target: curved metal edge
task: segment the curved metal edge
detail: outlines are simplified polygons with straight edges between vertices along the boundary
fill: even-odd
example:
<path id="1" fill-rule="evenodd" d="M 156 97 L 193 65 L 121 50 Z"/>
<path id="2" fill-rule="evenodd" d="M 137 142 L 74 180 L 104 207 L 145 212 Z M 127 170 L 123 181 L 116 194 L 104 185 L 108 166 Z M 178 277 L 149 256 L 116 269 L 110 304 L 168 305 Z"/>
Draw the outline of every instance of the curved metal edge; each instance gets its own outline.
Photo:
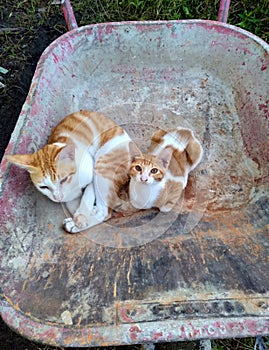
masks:
<path id="1" fill-rule="evenodd" d="M 154 342 L 166 342 L 186 340 L 227 338 L 234 337 L 255 336 L 260 335 L 265 336 L 269 336 L 269 319 L 265 317 L 257 317 L 202 320 L 170 321 L 149 323 L 133 324 L 125 324 L 118 326 L 96 326 L 89 328 L 78 328 L 62 327 L 51 324 L 43 324 L 16 310 L 3 297 L 0 301 L 0 314 L 7 325 L 14 330 L 29 339 L 43 343 L 59 346 L 99 346 L 132 344 Z M 182 21 L 121 22 L 103 23 L 76 28 L 71 31 L 64 34 L 48 46 L 40 57 L 31 85 L 29 94 L 20 114 L 18 122 L 12 138 L 14 141 L 22 126 L 31 105 L 31 98 L 34 94 L 40 76 L 42 72 L 42 66 L 47 56 L 63 39 L 66 40 L 70 37 L 86 30 L 97 27 L 101 29 L 111 26 L 136 25 L 142 26 L 155 25 L 162 25 L 171 26 L 175 24 L 183 24 L 203 26 L 208 29 L 219 28 L 221 32 L 226 34 L 235 33 L 251 39 L 261 46 L 269 53 L 269 45 L 260 38 L 253 34 L 238 27 L 214 21 L 202 20 L 184 20 Z M 6 170 L 6 162 L 1 162 L 0 171 Z M 14 146 L 9 145 L 5 154 Z"/>
<path id="2" fill-rule="evenodd" d="M 88 30 L 92 30 L 95 28 L 102 30 L 105 27 L 104 34 L 110 34 L 114 27 L 133 26 L 138 27 L 143 33 L 143 27 L 154 26 L 158 26 L 162 25 L 168 28 L 172 28 L 173 25 L 181 24 L 186 25 L 195 26 L 195 25 L 203 27 L 206 29 L 214 29 L 218 30 L 224 34 L 228 35 L 232 33 L 236 35 L 249 38 L 253 40 L 264 48 L 269 54 L 269 44 L 259 37 L 252 33 L 248 31 L 237 26 L 217 21 L 210 20 L 196 19 L 192 19 L 188 20 L 175 20 L 145 21 L 134 21 L 112 22 L 106 22 L 81 26 L 73 29 L 65 33 L 59 37 L 48 46 L 44 51 L 40 58 L 39 62 L 43 59 L 46 54 L 56 46 L 57 46 L 59 42 L 73 36 L 79 35 L 83 32 Z"/>
<path id="3" fill-rule="evenodd" d="M 5 323 L 12 329 L 16 331 L 20 330 L 20 334 L 29 339 L 54 346 L 71 347 L 111 346 L 150 343 L 165 342 L 192 341 L 204 339 L 212 339 L 246 337 L 269 336 L 269 319 L 265 317 L 256 317 L 207 319 L 186 319 L 185 321 L 173 320 L 127 324 L 102 326 L 93 326 L 86 328 L 81 328 L 62 326 L 62 327 L 51 324 L 43 324 L 26 316 L 9 305 L 7 301 L 0 300 L 0 313 Z"/>
<path id="4" fill-rule="evenodd" d="M 175 25 L 180 24 L 192 26 L 201 26 L 208 30 L 217 30 L 226 35 L 233 33 L 244 38 L 249 38 L 259 45 L 269 54 L 269 44 L 257 36 L 245 30 L 235 26 L 217 21 L 203 20 L 176 20 L 174 21 L 136 21 L 114 22 L 108 22 L 84 26 L 75 28 L 63 34 L 54 41 L 45 49 L 40 58 L 37 65 L 26 100 L 22 108 L 21 112 L 10 140 L 8 144 L 0 165 L 0 192 L 4 190 L 3 186 L 5 182 L 6 174 L 8 165 L 4 155 L 14 152 L 16 148 L 16 141 L 24 124 L 32 104 L 32 99 L 38 86 L 39 79 L 43 70 L 43 64 L 47 58 L 48 55 L 59 45 L 64 42 L 69 42 L 69 39 L 73 36 L 81 35 L 83 32 L 92 31 L 96 28 L 101 33 L 103 29 L 104 34 L 110 34 L 112 27 L 129 26 L 135 25 L 141 29 L 149 26 L 162 25 L 166 26 L 169 28 Z"/>

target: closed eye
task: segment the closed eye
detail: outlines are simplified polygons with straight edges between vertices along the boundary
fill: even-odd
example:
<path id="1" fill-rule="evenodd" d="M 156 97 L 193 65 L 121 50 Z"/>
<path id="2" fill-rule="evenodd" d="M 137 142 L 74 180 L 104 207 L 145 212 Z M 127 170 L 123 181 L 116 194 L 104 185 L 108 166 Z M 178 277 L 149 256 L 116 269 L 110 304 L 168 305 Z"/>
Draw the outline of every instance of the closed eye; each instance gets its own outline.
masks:
<path id="1" fill-rule="evenodd" d="M 156 168 L 152 168 L 151 171 L 152 174 L 154 174 L 158 173 L 158 169 Z"/>
<path id="2" fill-rule="evenodd" d="M 49 189 L 49 187 L 47 186 L 39 186 L 40 189 L 45 190 Z"/>
<path id="3" fill-rule="evenodd" d="M 60 181 L 60 185 L 61 184 L 65 183 L 68 179 L 69 177 L 68 176 L 64 178 Z"/>

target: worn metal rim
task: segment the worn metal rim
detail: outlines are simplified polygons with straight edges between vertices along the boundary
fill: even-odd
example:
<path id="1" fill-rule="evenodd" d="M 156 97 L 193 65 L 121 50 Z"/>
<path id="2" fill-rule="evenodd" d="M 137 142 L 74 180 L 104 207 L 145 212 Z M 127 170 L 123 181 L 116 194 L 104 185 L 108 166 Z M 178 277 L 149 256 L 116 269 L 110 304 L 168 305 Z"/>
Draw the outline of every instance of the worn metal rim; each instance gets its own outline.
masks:
<path id="1" fill-rule="evenodd" d="M 24 314 L 3 297 L 0 301 L 0 313 L 4 321 L 13 329 L 29 339 L 53 345 L 62 346 L 86 346 L 132 344 L 153 341 L 167 341 L 194 340 L 204 338 L 217 338 L 224 337 L 221 331 L 221 327 L 232 327 L 234 333 L 229 335 L 235 337 L 265 335 L 269 334 L 269 319 L 262 317 L 235 318 L 225 319 L 213 319 L 203 322 L 203 320 L 169 321 L 139 324 L 127 324 L 87 328 L 63 327 L 52 324 L 45 324 L 31 318 Z M 14 140 L 18 137 L 23 121 L 26 120 L 36 86 L 35 84 L 42 72 L 42 65 L 46 58 L 54 48 L 61 43 L 62 39 L 78 35 L 82 32 L 91 28 L 113 26 L 136 25 L 142 26 L 157 25 L 161 26 L 184 25 L 189 25 L 191 31 L 191 25 L 198 25 L 203 27 L 222 28 L 227 29 L 225 35 L 240 35 L 251 39 L 265 50 L 268 55 L 269 51 L 269 45 L 260 38 L 253 34 L 234 26 L 214 21 L 202 20 L 183 20 L 181 21 L 166 21 L 105 23 L 94 25 L 90 25 L 74 29 L 54 41 L 43 53 L 38 63 L 39 68 L 34 75 L 31 88 L 28 97 L 28 101 L 24 105 L 20 117 L 21 120 L 17 126 L 12 136 Z M 6 161 L 1 164 L 0 170 L 4 172 L 6 168 Z M 206 330 L 204 334 L 196 330 L 201 329 Z M 156 329 L 161 331 L 156 335 Z M 109 335 L 109 339 L 105 337 L 104 334 Z M 111 341 L 113 337 L 118 340 Z M 213 331 L 218 326 L 219 330 Z"/>

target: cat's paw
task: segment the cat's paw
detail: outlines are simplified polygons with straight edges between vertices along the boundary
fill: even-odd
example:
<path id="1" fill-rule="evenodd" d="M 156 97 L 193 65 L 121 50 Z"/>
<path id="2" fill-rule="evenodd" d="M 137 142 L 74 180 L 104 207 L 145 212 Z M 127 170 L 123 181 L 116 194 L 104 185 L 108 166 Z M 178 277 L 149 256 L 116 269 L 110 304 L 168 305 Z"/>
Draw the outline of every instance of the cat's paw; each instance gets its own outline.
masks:
<path id="1" fill-rule="evenodd" d="M 65 219 L 63 222 L 63 226 L 66 231 L 70 233 L 77 233 L 82 231 L 88 228 L 88 221 L 86 217 L 82 214 L 78 214 L 80 215 L 77 215 L 73 218 L 70 217 Z"/>
<path id="2" fill-rule="evenodd" d="M 75 233 L 79 232 L 78 228 L 76 226 L 74 221 L 72 217 L 68 217 L 70 218 L 65 218 L 63 222 L 63 227 L 66 232 L 71 233 Z"/>
<path id="3" fill-rule="evenodd" d="M 169 205 L 165 205 L 161 207 L 160 206 L 159 210 L 164 213 L 167 213 L 171 211 L 173 207 L 174 206 Z"/>

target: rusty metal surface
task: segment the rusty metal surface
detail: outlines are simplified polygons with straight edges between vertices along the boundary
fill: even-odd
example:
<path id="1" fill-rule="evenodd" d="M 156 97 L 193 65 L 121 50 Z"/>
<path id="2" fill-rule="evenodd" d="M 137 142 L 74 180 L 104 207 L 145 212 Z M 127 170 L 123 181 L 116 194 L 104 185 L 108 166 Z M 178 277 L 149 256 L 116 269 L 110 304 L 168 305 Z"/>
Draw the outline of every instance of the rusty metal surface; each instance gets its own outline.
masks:
<path id="1" fill-rule="evenodd" d="M 269 56 L 268 45 L 253 35 L 228 25 L 205 21 L 104 24 L 79 28 L 62 36 L 45 51 L 40 60 L 26 101 L 6 152 L 11 153 L 31 152 L 45 144 L 52 127 L 66 114 L 84 108 L 102 111 L 123 125 L 140 146 L 145 149 L 150 136 L 157 127 L 166 128 L 182 125 L 193 128 L 203 143 L 205 155 L 201 164 L 191 176 L 185 193 L 172 213 L 162 214 L 155 211 L 146 211 L 127 217 L 116 215 L 108 222 L 77 235 L 67 235 L 60 226 L 65 214 L 65 208 L 46 199 L 33 188 L 27 173 L 2 161 L 1 168 L 1 232 L 0 241 L 1 287 L 0 314 L 8 324 L 26 337 L 56 345 L 67 346 L 86 346 L 211 338 L 264 335 L 269 334 L 268 230 L 269 222 L 268 176 L 269 172 L 268 136 Z"/>

